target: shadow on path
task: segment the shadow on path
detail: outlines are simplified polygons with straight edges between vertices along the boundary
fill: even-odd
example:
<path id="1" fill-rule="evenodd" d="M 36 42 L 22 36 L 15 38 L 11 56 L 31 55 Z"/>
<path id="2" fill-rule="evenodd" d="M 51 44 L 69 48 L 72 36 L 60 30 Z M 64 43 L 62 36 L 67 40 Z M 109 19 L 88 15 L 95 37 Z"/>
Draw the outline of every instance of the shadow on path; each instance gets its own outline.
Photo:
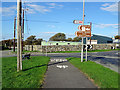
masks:
<path id="1" fill-rule="evenodd" d="M 67 62 L 69 61 L 62 61 L 60 62 L 53 63 L 46 65 L 48 64 L 39 65 L 41 66 L 36 66 L 26 69 L 22 70 L 25 71 L 35 68 L 38 68 L 44 66 L 49 66 L 62 63 Z"/>

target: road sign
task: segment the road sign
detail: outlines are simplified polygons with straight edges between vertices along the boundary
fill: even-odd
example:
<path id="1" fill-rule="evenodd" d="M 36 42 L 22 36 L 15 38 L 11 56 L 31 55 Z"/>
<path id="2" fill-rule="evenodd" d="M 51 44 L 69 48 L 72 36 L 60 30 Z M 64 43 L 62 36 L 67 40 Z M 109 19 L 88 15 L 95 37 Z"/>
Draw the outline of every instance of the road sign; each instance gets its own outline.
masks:
<path id="1" fill-rule="evenodd" d="M 84 22 L 80 20 L 74 20 L 73 23 L 76 24 L 82 24 Z"/>
<path id="2" fill-rule="evenodd" d="M 89 25 L 79 25 L 78 28 L 78 30 L 82 30 L 83 31 L 87 30 L 91 30 L 91 26 Z"/>
<path id="3" fill-rule="evenodd" d="M 77 37 L 85 37 L 86 36 L 85 31 L 76 31 L 75 34 Z"/>
<path id="4" fill-rule="evenodd" d="M 78 28 L 78 30 L 83 31 L 81 33 L 84 35 L 79 34 L 81 35 L 78 34 L 77 36 L 84 37 L 91 37 L 91 26 L 89 25 L 79 25 Z M 78 31 L 77 33 L 79 33 Z"/>

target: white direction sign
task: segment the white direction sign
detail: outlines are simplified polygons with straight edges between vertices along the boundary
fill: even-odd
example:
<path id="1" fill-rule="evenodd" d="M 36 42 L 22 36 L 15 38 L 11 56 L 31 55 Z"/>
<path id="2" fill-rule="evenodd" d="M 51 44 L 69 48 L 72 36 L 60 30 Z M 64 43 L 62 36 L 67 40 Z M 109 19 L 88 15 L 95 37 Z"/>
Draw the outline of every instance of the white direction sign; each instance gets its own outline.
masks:
<path id="1" fill-rule="evenodd" d="M 76 24 L 82 24 L 84 22 L 80 20 L 74 20 L 73 23 Z"/>

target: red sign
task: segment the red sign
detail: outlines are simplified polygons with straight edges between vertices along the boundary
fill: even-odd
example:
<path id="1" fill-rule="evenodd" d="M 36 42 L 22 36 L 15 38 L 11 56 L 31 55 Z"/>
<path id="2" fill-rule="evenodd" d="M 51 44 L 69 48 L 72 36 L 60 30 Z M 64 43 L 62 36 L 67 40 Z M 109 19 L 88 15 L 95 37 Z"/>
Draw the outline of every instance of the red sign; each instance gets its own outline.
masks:
<path id="1" fill-rule="evenodd" d="M 82 24 L 84 22 L 80 20 L 74 20 L 73 23 L 76 24 Z"/>

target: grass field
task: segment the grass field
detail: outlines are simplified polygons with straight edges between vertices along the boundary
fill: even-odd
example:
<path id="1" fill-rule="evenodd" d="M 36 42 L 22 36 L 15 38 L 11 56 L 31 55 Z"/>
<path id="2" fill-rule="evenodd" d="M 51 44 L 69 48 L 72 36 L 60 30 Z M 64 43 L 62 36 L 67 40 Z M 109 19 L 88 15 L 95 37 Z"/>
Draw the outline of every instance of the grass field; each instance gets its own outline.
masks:
<path id="1" fill-rule="evenodd" d="M 118 74 L 118 73 L 111 70 L 99 64 L 94 63 L 96 62 L 89 61 L 85 62 L 84 60 L 84 62 L 80 62 L 80 58 L 74 58 L 70 57 L 72 58 L 68 58 L 69 62 L 79 69 L 86 75 L 91 79 L 93 79 L 95 84 L 99 86 L 101 88 L 118 88 L 118 75 L 120 78 L 120 74 Z"/>
<path id="2" fill-rule="evenodd" d="M 44 75 L 46 71 L 48 62 L 49 62 L 49 57 L 39 56 L 32 56 L 30 60 L 24 60 L 23 63 L 23 71 L 17 72 L 17 59 L 16 57 L 2 58 L 2 87 L 5 88 L 40 88 L 40 87 L 42 84 L 44 77 Z"/>
<path id="3" fill-rule="evenodd" d="M 2 86 L 2 59 L 0 57 L 0 90 L 1 90 Z"/>
<path id="4" fill-rule="evenodd" d="M 80 53 L 82 51 L 57 51 L 55 52 L 49 52 L 52 53 Z M 88 53 L 91 52 L 102 52 L 111 51 L 115 51 L 113 50 L 109 49 L 111 50 L 94 50 L 88 51 Z M 114 49 L 116 50 L 120 50 L 120 49 Z M 84 52 L 86 52 L 85 50 Z"/>

